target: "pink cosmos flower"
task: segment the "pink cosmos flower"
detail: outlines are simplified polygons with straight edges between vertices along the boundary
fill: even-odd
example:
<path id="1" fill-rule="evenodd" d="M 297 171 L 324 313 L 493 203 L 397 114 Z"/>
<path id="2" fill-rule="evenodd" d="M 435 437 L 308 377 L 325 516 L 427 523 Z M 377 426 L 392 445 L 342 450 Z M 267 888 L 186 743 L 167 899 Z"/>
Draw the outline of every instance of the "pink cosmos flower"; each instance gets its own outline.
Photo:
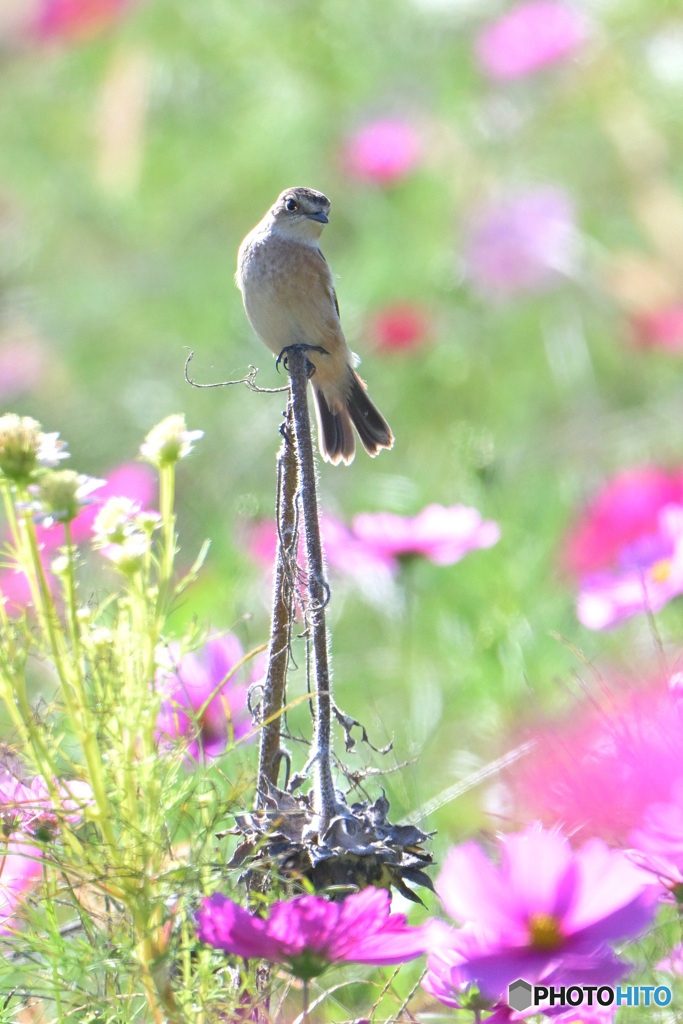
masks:
<path id="1" fill-rule="evenodd" d="M 349 172 L 354 176 L 362 180 L 386 186 L 404 178 L 417 166 L 421 157 L 421 144 L 417 133 L 409 122 L 397 119 L 385 119 L 371 122 L 366 125 L 351 138 L 347 145 L 345 159 Z"/>
<path id="2" fill-rule="evenodd" d="M 650 804 L 645 811 L 641 826 L 632 832 L 630 838 L 634 862 L 657 877 L 667 890 L 677 900 L 683 899 L 683 765 L 681 765 L 681 776 L 673 785 L 670 800 L 666 802 L 658 802 Z"/>
<path id="3" fill-rule="evenodd" d="M 0 775 L 0 832 L 6 836 L 18 832 L 47 841 L 58 831 L 60 820 L 74 824 L 82 819 L 85 807 L 93 804 L 92 788 L 89 783 L 79 780 L 55 781 L 56 797 L 52 796 L 46 781 L 42 776 L 37 776 L 27 785 L 7 771 L 3 771 Z"/>
<path id="4" fill-rule="evenodd" d="M 582 46 L 586 37 L 586 23 L 574 7 L 554 0 L 527 0 L 518 4 L 501 18 L 484 29 L 476 42 L 476 52 L 481 69 L 495 80 L 503 82 L 523 77 L 568 58 Z"/>
<path id="5" fill-rule="evenodd" d="M 422 556 L 438 565 L 454 564 L 472 549 L 492 547 L 500 539 L 500 528 L 495 522 L 483 520 L 477 510 L 460 505 L 447 508 L 439 505 L 430 505 L 413 518 L 399 516 L 391 513 L 361 513 L 354 518 L 352 528 L 354 535 L 375 552 L 376 556 L 398 568 L 398 558 L 414 555 Z"/>
<path id="6" fill-rule="evenodd" d="M 575 574 L 583 575 L 614 566 L 622 562 L 622 552 L 651 544 L 649 539 L 658 536 L 660 512 L 668 505 L 683 505 L 683 470 L 668 471 L 655 466 L 645 466 L 623 470 L 606 483 L 581 514 L 564 542 L 563 560 L 566 567 Z"/>
<path id="7" fill-rule="evenodd" d="M 370 332 L 377 349 L 386 352 L 408 351 L 422 346 L 428 338 L 430 333 L 429 319 L 425 310 L 417 305 L 404 302 L 387 306 L 375 312 L 370 327 Z"/>
<path id="8" fill-rule="evenodd" d="M 508 785 L 518 798 L 518 814 L 539 816 L 548 824 L 561 824 L 564 830 L 575 836 L 599 836 L 625 846 L 635 829 L 641 828 L 650 804 L 670 803 L 674 788 L 683 774 L 683 703 L 675 690 L 658 683 L 645 688 L 606 692 L 601 704 L 593 703 L 569 724 L 562 724 L 534 735 L 532 751 L 508 773 Z"/>
<path id="9" fill-rule="evenodd" d="M 37 36 L 46 39 L 74 39 L 90 36 L 100 31 L 118 19 L 132 0 L 41 0 L 34 31 Z"/>
<path id="10" fill-rule="evenodd" d="M 198 916 L 200 940 L 245 959 L 261 958 L 286 965 L 293 974 L 302 979 L 309 979 L 319 974 L 333 963 L 354 962 L 372 965 L 396 964 L 415 959 L 426 951 L 429 941 L 429 926 L 408 928 L 404 914 L 390 914 L 390 896 L 386 891 L 369 888 L 333 903 L 321 896 L 305 895 L 274 903 L 267 918 L 256 917 L 223 895 L 217 894 L 205 899 Z"/>
<path id="11" fill-rule="evenodd" d="M 515 196 L 510 196 L 483 206 L 470 217 L 465 229 L 464 256 L 465 271 L 477 291 L 489 299 L 506 300 L 518 293 L 530 293 L 542 291 L 554 285 L 560 277 L 571 274 L 575 267 L 578 248 L 578 234 L 575 222 L 573 204 L 565 192 L 553 186 L 539 186 Z"/>
<path id="12" fill-rule="evenodd" d="M 393 576 L 396 566 L 395 559 L 386 556 L 373 545 L 366 542 L 339 520 L 325 513 L 320 518 L 321 539 L 328 564 L 333 569 L 354 582 L 369 600 L 385 604 L 393 595 Z M 266 567 L 273 568 L 276 551 L 277 537 L 275 525 L 272 520 L 264 520 L 250 525 L 247 544 L 253 557 Z M 304 570 L 307 564 L 304 537 L 299 535 L 298 563 Z"/>
<path id="13" fill-rule="evenodd" d="M 503 998 L 509 984 L 521 977 L 533 984 L 542 978 L 553 976 L 553 984 L 572 984 L 575 977 L 596 975 L 609 985 L 614 979 L 614 972 L 626 971 L 609 949 L 608 942 L 636 936 L 649 924 L 654 914 L 655 896 L 641 873 L 621 851 L 610 850 L 601 840 L 591 840 L 579 850 L 573 850 L 565 836 L 535 824 L 522 833 L 500 837 L 501 865 L 496 868 L 474 842 L 451 850 L 436 887 L 450 916 L 470 926 L 454 932 L 448 945 L 464 958 L 457 968 L 459 977 L 476 986 L 483 995 L 495 1001 Z"/>
<path id="14" fill-rule="evenodd" d="M 40 850 L 18 841 L 11 841 L 4 845 L 0 843 L 0 935 L 12 933 L 17 925 L 14 916 L 33 885 L 42 876 L 42 867 L 40 861 L 42 854 Z"/>
<path id="15" fill-rule="evenodd" d="M 156 685 L 164 694 L 157 722 L 158 734 L 169 739 L 189 739 L 187 755 L 196 761 L 215 758 L 224 752 L 229 744 L 249 734 L 251 723 L 246 701 L 248 686 L 238 675 L 230 675 L 244 653 L 237 638 L 229 633 L 209 639 L 197 654 L 189 653 L 179 658 L 178 645 L 171 645 L 166 654 L 165 663 L 158 669 Z"/>
<path id="16" fill-rule="evenodd" d="M 645 350 L 650 348 L 679 353 L 683 350 L 683 306 L 672 306 L 663 309 L 637 314 L 632 319 L 636 343 Z"/>
<path id="17" fill-rule="evenodd" d="M 621 565 L 615 569 L 587 575 L 581 581 L 577 604 L 577 615 L 582 624 L 592 629 L 604 629 L 634 615 L 645 612 L 656 613 L 673 598 L 683 592 L 683 505 L 668 505 L 659 512 L 656 531 L 621 551 Z"/>

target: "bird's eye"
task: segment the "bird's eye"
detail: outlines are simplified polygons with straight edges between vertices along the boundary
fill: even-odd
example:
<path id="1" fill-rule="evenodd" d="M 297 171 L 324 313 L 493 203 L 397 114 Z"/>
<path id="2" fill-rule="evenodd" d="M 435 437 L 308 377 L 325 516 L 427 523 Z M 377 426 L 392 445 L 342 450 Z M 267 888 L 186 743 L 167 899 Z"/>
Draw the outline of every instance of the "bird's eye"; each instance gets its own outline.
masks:
<path id="1" fill-rule="evenodd" d="M 285 202 L 285 207 L 288 212 L 293 212 L 297 210 L 297 204 L 294 199 L 290 198 Z"/>

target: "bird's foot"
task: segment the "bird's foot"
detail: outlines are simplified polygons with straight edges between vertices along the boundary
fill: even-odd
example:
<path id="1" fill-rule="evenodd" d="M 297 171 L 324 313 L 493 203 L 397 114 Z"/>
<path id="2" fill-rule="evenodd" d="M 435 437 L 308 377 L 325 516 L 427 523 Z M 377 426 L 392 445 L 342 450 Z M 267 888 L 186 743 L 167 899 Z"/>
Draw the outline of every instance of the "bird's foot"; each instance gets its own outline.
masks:
<path id="1" fill-rule="evenodd" d="M 327 350 L 320 346 L 309 345 L 301 343 L 287 346 L 281 351 L 276 360 L 276 368 L 278 371 L 281 361 L 287 371 L 288 370 L 287 353 L 294 351 L 315 351 L 324 354 L 329 354 Z M 309 378 L 315 373 L 315 365 L 306 357 L 306 367 L 307 377 Z"/>

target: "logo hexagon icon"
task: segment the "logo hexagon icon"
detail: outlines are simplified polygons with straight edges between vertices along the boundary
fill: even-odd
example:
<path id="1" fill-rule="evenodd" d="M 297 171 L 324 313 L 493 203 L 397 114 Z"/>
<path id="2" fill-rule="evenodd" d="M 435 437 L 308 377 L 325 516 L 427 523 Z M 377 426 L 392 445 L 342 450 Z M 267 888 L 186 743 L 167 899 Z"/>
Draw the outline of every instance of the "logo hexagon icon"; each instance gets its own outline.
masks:
<path id="1" fill-rule="evenodd" d="M 508 1003 L 511 1008 L 518 1011 L 522 1011 L 528 1008 L 532 1005 L 532 985 L 523 979 L 519 979 L 509 985 L 508 990 Z"/>

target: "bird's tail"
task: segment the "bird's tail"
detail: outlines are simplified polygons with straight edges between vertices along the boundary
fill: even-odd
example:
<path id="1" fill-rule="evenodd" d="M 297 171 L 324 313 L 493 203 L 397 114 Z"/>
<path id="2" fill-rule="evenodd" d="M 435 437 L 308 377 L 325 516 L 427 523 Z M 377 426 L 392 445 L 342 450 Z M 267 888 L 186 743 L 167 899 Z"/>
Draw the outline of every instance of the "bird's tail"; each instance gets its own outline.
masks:
<path id="1" fill-rule="evenodd" d="M 348 465 L 355 456 L 355 441 L 352 425 L 357 432 L 363 446 L 370 456 L 375 457 L 382 448 L 392 448 L 394 440 L 390 427 L 368 396 L 365 384 L 353 370 L 349 368 L 350 380 L 346 406 L 333 411 L 323 391 L 313 383 L 320 451 L 324 459 L 335 465 L 341 462 Z"/>

